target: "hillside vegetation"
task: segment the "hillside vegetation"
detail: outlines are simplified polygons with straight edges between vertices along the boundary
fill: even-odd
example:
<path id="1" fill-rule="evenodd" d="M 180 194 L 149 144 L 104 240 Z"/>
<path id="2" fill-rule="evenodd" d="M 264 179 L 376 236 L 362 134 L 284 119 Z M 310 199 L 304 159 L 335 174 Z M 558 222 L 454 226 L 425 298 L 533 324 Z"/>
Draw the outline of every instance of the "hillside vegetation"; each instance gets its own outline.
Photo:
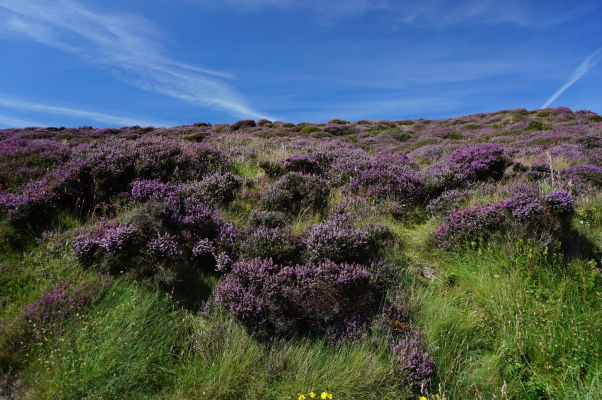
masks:
<path id="1" fill-rule="evenodd" d="M 0 398 L 33 399 L 311 399 L 498 399 L 537 400 L 602 398 L 602 117 L 591 112 L 559 108 L 530 111 L 522 109 L 439 120 L 361 121 L 334 120 L 320 124 L 242 120 L 232 125 L 200 123 L 172 128 L 135 127 L 104 129 L 31 128 L 0 130 Z"/>

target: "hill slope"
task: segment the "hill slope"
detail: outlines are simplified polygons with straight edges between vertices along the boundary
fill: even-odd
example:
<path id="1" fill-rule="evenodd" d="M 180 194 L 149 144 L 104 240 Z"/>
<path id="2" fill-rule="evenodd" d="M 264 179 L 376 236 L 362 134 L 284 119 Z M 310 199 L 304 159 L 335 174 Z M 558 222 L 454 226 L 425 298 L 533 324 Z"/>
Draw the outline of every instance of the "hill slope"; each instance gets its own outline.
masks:
<path id="1" fill-rule="evenodd" d="M 521 109 L 442 120 L 356 121 L 333 120 L 325 124 L 248 121 L 216 125 L 202 123 L 174 128 L 133 127 L 117 129 L 26 128 L 0 131 L 0 396 L 30 399 L 290 399 L 324 392 L 336 399 L 502 399 L 598 399 L 602 397 L 601 247 L 602 243 L 602 117 L 590 112 L 560 108 L 531 111 Z"/>

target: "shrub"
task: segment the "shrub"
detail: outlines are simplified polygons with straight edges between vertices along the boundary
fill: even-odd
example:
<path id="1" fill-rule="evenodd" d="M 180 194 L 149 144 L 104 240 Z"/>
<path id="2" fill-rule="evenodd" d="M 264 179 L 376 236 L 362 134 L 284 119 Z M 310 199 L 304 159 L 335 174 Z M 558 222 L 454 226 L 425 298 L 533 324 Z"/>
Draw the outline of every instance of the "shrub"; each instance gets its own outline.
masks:
<path id="1" fill-rule="evenodd" d="M 574 211 L 574 200 L 572 195 L 564 191 L 554 191 L 549 193 L 544 196 L 544 200 L 547 206 L 552 212 L 565 217 L 570 216 Z"/>
<path id="2" fill-rule="evenodd" d="M 313 175 L 307 175 L 297 172 L 291 172 L 284 175 L 272 186 L 263 194 L 261 201 L 263 206 L 266 210 L 286 212 L 294 214 L 307 210 L 321 211 L 326 205 L 330 190 L 328 183 L 323 179 Z"/>
<path id="3" fill-rule="evenodd" d="M 291 156 L 280 161 L 277 165 L 285 172 L 300 172 L 306 174 L 318 174 L 321 172 L 320 167 L 317 161 L 310 157 L 306 156 L 294 155 L 296 156 Z"/>
<path id="4" fill-rule="evenodd" d="M 217 206 L 222 205 L 226 205 L 233 200 L 236 192 L 241 186 L 241 180 L 231 173 L 216 173 L 207 176 L 198 182 L 182 185 L 181 189 L 181 196 L 195 197 L 208 204 Z"/>
<path id="5" fill-rule="evenodd" d="M 504 172 L 510 161 L 506 156 L 504 150 L 496 145 L 488 144 L 481 144 L 479 145 L 473 145 L 462 148 L 455 151 L 449 157 L 448 161 L 454 170 L 463 171 L 469 180 L 485 180 L 489 178 L 499 179 L 503 176 Z"/>
<path id="6" fill-rule="evenodd" d="M 372 167 L 361 174 L 350 182 L 350 188 L 355 191 L 359 191 L 378 198 L 392 198 L 405 204 L 414 205 L 419 203 L 424 200 L 426 194 L 424 185 L 413 171 L 400 167 L 394 168 Z"/>
<path id="7" fill-rule="evenodd" d="M 256 122 L 253 120 L 239 120 L 230 127 L 230 131 L 235 131 L 246 128 L 252 128 L 257 126 Z M 266 120 L 262 120 L 262 125 L 267 125 L 265 121 L 270 122 Z"/>
<path id="8" fill-rule="evenodd" d="M 465 190 L 452 189 L 444 192 L 439 196 L 430 201 L 427 206 L 426 209 L 430 212 L 436 215 L 447 215 L 452 212 L 461 209 L 461 205 L 468 199 L 469 192 Z"/>
<path id="9" fill-rule="evenodd" d="M 390 348 L 405 382 L 411 385 L 414 389 L 423 393 L 427 392 L 432 385 L 435 371 L 435 365 L 434 361 L 427 351 L 418 331 L 414 330 L 408 333 Z"/>
<path id="10" fill-rule="evenodd" d="M 602 186 L 602 167 L 593 165 L 581 165 L 558 171 L 566 179 L 570 179 L 586 185 L 590 185 L 598 188 Z"/>
<path id="11" fill-rule="evenodd" d="M 255 258 L 268 258 L 279 264 L 284 264 L 294 262 L 298 259 L 300 248 L 299 243 L 296 243 L 295 239 L 281 229 L 260 228 L 253 231 L 240 242 L 240 253 L 242 258 L 250 259 Z"/>
<path id="12" fill-rule="evenodd" d="M 451 213 L 435 232 L 435 241 L 440 247 L 449 248 L 471 241 L 476 241 L 480 239 L 484 239 L 499 230 L 504 222 L 504 208 L 498 204 L 490 206 L 477 206 L 464 210 Z"/>
<path id="13" fill-rule="evenodd" d="M 377 226 L 371 226 L 366 229 L 353 228 L 351 217 L 345 214 L 333 217 L 326 221 L 319 224 L 315 225 L 309 229 L 304 240 L 311 261 L 318 261 L 327 259 L 336 262 L 350 262 L 365 263 L 374 258 L 377 254 L 381 247 L 385 245 L 386 241 L 391 235 L 389 231 L 385 228 Z"/>
<path id="14" fill-rule="evenodd" d="M 373 279 L 373 275 L 360 265 L 354 264 L 339 264 L 329 261 L 311 265 L 281 266 L 270 260 L 260 259 L 236 262 L 229 273 L 225 275 L 215 289 L 213 304 L 224 308 L 243 323 L 251 332 L 262 336 L 276 334 L 323 334 L 329 327 L 372 314 L 377 306 L 380 296 L 380 292 Z"/>
<path id="15" fill-rule="evenodd" d="M 257 228 L 261 227 L 268 228 L 280 228 L 285 226 L 286 222 L 286 214 L 281 212 L 273 211 L 263 211 L 253 210 L 251 214 L 251 218 L 249 224 L 251 228 Z"/>

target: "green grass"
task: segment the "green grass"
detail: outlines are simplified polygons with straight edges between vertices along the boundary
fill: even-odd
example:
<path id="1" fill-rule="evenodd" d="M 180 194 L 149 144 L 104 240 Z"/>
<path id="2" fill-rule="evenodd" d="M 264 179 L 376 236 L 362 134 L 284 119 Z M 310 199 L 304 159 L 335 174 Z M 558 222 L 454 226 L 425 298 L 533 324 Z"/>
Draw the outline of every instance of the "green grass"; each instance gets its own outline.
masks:
<path id="1" fill-rule="evenodd" d="M 189 361 L 181 365 L 181 370 L 177 372 L 176 392 L 171 395 L 173 399 L 289 399 L 297 393 L 328 391 L 334 393 L 337 399 L 403 399 L 408 393 L 395 372 L 386 347 L 376 345 L 377 337 L 333 347 L 320 340 L 300 339 L 289 339 L 267 344 L 260 343 L 251 338 L 239 325 L 221 316 L 214 319 L 197 318 L 194 323 L 194 350 Z"/>
<path id="2" fill-rule="evenodd" d="M 177 360 L 186 342 L 185 328 L 178 326 L 178 314 L 173 312 L 169 301 L 162 294 L 146 292 L 130 284 L 118 283 L 112 287 L 99 304 L 87 313 L 83 320 L 71 324 L 65 334 L 55 337 L 51 344 L 38 353 L 38 357 L 23 372 L 23 377 L 29 384 L 25 393 L 25 398 L 80 399 L 99 399 L 148 398 L 169 386 L 173 378 L 170 368 Z"/>

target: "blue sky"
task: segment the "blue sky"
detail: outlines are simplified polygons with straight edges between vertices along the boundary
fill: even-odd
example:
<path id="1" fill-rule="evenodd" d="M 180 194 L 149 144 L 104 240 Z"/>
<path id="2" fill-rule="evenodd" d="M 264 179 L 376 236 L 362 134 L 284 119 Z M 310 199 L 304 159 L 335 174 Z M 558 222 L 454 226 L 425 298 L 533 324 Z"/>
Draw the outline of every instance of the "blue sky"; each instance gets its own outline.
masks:
<path id="1" fill-rule="evenodd" d="M 376 119 L 439 118 L 522 107 L 533 109 L 548 105 L 602 111 L 602 3 L 598 0 L 573 2 L 564 0 L 425 0 L 421 1 L 385 0 L 0 0 L 0 128 L 40 125 L 69 126 L 177 125 L 205 121 L 215 123 L 236 121 L 242 118 L 322 122 L 333 118 Z"/>

